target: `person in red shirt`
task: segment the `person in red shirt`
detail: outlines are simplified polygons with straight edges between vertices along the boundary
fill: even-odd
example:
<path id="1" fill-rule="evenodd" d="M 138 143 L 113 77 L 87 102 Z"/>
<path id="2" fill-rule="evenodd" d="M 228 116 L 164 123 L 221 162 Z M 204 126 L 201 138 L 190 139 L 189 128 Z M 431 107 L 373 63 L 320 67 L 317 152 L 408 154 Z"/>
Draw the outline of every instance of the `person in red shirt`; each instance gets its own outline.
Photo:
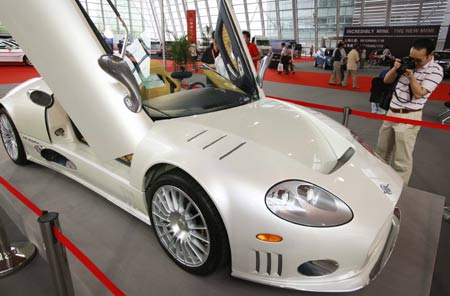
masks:
<path id="1" fill-rule="evenodd" d="M 262 58 L 260 53 L 257 47 L 254 43 L 250 43 L 250 38 L 251 36 L 249 32 L 247 31 L 243 31 L 242 33 L 246 42 L 251 56 L 256 70 L 257 70 L 257 62 Z"/>

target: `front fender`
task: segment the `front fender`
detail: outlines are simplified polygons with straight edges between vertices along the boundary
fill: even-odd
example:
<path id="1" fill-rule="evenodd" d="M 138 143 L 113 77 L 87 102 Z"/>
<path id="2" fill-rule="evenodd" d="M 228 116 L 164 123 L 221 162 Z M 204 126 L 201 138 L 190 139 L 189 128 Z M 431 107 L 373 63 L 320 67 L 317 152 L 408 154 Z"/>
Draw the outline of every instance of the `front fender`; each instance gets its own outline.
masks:
<path id="1" fill-rule="evenodd" d="M 38 89 L 52 95 L 52 92 L 41 78 L 33 78 L 21 84 L 10 91 L 0 100 L 0 104 L 4 107 L 13 121 L 18 131 L 21 136 L 29 136 L 47 143 L 51 143 L 48 135 L 46 121 L 46 108 L 35 104 L 30 99 L 27 94 L 27 91 L 33 89 Z"/>

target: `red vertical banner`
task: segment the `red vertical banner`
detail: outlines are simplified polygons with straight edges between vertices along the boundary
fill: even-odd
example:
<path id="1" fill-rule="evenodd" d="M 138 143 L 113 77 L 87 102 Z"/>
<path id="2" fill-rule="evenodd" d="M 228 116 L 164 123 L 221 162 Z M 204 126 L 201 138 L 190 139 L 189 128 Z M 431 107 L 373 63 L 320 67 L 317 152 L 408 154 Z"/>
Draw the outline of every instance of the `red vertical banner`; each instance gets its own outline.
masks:
<path id="1" fill-rule="evenodd" d="M 188 41 L 193 43 L 195 44 L 197 43 L 196 30 L 196 11 L 194 10 L 188 10 L 186 11 L 187 25 L 187 33 Z"/>

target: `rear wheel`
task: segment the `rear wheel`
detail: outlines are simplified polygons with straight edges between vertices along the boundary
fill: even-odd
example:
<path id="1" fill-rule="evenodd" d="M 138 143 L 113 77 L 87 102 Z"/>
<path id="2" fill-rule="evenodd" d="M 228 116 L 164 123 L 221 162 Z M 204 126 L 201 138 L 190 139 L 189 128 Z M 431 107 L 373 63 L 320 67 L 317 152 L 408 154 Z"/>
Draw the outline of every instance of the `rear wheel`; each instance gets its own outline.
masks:
<path id="1" fill-rule="evenodd" d="M 19 135 L 15 126 L 5 109 L 0 109 L 0 133 L 3 144 L 8 155 L 12 161 L 19 165 L 24 165 L 28 162 L 26 156 L 25 150 Z"/>
<path id="2" fill-rule="evenodd" d="M 212 272 L 217 268 L 227 262 L 229 257 L 229 249 L 228 240 L 225 228 L 217 210 L 207 194 L 196 181 L 180 170 L 176 170 L 171 173 L 160 176 L 146 191 L 149 208 L 150 217 L 156 235 L 162 247 L 174 262 L 186 271 L 197 274 L 207 274 Z"/>

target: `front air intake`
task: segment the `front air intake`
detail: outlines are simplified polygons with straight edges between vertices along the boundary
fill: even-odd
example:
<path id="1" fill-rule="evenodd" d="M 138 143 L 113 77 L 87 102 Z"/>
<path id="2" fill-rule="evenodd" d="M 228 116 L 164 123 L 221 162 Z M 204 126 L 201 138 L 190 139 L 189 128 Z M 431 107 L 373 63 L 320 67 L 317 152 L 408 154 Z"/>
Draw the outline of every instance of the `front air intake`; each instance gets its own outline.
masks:
<path id="1" fill-rule="evenodd" d="M 255 269 L 256 273 L 263 275 L 274 276 L 281 276 L 283 267 L 282 262 L 283 262 L 281 254 L 272 253 L 261 251 L 255 251 Z"/>

